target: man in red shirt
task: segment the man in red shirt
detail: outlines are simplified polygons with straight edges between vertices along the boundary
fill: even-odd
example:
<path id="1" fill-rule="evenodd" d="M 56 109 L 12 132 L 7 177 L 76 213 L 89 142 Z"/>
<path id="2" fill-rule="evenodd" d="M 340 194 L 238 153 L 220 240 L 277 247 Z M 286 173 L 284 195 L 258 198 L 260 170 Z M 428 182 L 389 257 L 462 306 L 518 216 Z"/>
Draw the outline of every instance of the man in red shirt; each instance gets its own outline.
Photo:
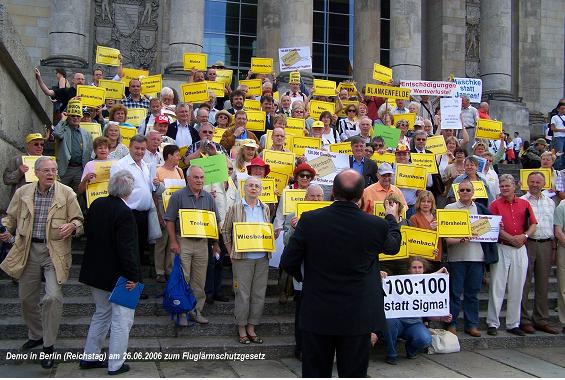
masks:
<path id="1" fill-rule="evenodd" d="M 506 322 L 507 331 L 517 336 L 525 336 L 524 332 L 519 328 L 520 320 L 522 290 L 525 282 L 528 265 L 528 258 L 525 244 L 529 236 L 535 233 L 537 222 L 532 208 L 529 202 L 515 196 L 515 181 L 513 176 L 509 174 L 502 174 L 499 179 L 501 196 L 490 205 L 491 214 L 503 216 L 499 237 L 498 250 L 499 258 L 497 263 L 491 265 L 491 275 L 487 319 L 487 334 L 492 335 L 497 335 L 497 330 L 500 325 L 499 316 L 503 301 L 506 287 L 508 287 Z"/>

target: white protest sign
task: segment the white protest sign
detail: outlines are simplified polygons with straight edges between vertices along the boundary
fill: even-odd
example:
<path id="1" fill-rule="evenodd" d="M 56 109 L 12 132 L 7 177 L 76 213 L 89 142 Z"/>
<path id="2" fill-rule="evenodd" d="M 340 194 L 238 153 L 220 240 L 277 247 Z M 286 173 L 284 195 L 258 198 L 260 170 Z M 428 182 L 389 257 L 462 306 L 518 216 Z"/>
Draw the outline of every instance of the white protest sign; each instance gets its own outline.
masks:
<path id="1" fill-rule="evenodd" d="M 414 317 L 445 316 L 449 314 L 449 275 L 445 274 L 422 274 L 415 275 L 389 276 L 382 281 L 384 293 L 384 306 L 385 314 L 387 319 L 395 318 Z"/>
<path id="2" fill-rule="evenodd" d="M 443 130 L 448 129 L 461 129 L 462 127 L 461 119 L 460 119 L 462 104 L 462 98 L 440 98 L 441 127 Z"/>
<path id="3" fill-rule="evenodd" d="M 278 49 L 280 71 L 308 70 L 312 70 L 312 58 L 310 49 L 309 45 L 304 47 L 294 47 L 284 48 Z"/>
<path id="4" fill-rule="evenodd" d="M 454 81 L 457 85 L 457 89 L 454 97 L 460 97 L 463 95 L 468 95 L 472 103 L 480 103 L 482 95 L 482 80 L 474 78 L 459 78 L 455 77 Z"/>
<path id="5" fill-rule="evenodd" d="M 410 88 L 410 96 L 418 95 L 422 95 L 443 96 L 452 97 L 456 94 L 457 84 L 453 82 L 435 81 L 407 80 L 400 80 L 400 87 L 406 88 Z"/>
<path id="6" fill-rule="evenodd" d="M 330 157 L 336 170 L 332 172 L 321 177 L 317 176 L 312 180 L 311 184 L 328 185 L 333 185 L 333 181 L 336 175 L 342 171 L 349 168 L 349 156 L 345 154 L 330 152 L 308 148 L 305 148 L 305 157 L 308 162 L 312 161 L 322 156 Z"/>
<path id="7" fill-rule="evenodd" d="M 494 215 L 470 215 L 470 220 L 472 232 L 471 242 L 497 242 L 499 237 L 500 225 L 502 216 Z"/>

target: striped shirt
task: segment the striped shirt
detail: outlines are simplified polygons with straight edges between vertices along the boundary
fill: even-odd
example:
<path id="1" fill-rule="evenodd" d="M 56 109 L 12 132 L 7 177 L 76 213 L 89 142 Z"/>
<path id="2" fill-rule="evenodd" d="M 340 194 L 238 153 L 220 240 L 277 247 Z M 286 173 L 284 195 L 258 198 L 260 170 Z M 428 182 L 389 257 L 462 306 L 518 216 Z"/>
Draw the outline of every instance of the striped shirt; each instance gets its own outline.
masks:
<path id="1" fill-rule="evenodd" d="M 51 206 L 54 194 L 54 186 L 52 186 L 48 189 L 46 193 L 41 193 L 39 190 L 39 184 L 38 184 L 35 191 L 34 198 L 34 216 L 32 232 L 32 238 L 39 239 L 46 239 L 46 228 L 49 209 Z"/>
<path id="2" fill-rule="evenodd" d="M 538 223 L 535 232 L 530 238 L 535 239 L 554 239 L 554 218 L 555 202 L 550 198 L 542 194 L 541 193 L 539 199 L 528 192 L 520 198 L 529 202 L 533 210 L 536 219 Z"/>

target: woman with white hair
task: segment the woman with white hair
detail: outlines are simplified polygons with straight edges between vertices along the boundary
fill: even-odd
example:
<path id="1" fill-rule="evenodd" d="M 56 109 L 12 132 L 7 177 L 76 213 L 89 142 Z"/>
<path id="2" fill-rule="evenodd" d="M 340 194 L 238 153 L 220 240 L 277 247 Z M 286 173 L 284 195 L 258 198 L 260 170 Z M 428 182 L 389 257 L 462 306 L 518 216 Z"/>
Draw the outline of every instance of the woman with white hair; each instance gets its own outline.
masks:
<path id="1" fill-rule="evenodd" d="M 103 131 L 103 136 L 108 138 L 109 142 L 108 149 L 108 153 L 107 160 L 118 160 L 128 155 L 129 154 L 129 150 L 126 146 L 122 144 L 122 138 L 120 132 L 120 127 L 119 123 L 114 121 L 109 121 Z"/>
<path id="2" fill-rule="evenodd" d="M 421 107 L 419 103 L 413 101 L 409 103 L 408 108 L 409 113 L 415 113 L 416 115 L 415 124 L 422 125 L 423 127 L 423 119 L 422 117 L 418 115 Z"/>

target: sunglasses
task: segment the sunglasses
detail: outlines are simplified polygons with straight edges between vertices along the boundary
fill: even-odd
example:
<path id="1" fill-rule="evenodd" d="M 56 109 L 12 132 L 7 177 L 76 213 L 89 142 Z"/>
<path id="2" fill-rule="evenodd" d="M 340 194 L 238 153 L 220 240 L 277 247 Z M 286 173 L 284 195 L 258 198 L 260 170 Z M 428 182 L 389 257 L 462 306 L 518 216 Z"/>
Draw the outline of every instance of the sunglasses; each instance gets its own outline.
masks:
<path id="1" fill-rule="evenodd" d="M 211 131 L 207 131 L 203 130 L 202 132 L 201 130 L 201 133 L 206 134 L 212 134 L 215 132 Z"/>
<path id="2" fill-rule="evenodd" d="M 467 188 L 459 188 L 458 191 L 461 192 L 470 192 L 468 193 L 472 192 L 472 190 Z"/>
<path id="3" fill-rule="evenodd" d="M 219 115 L 218 118 L 223 118 L 227 119 L 229 118 L 225 115 Z"/>
<path id="4" fill-rule="evenodd" d="M 354 109 L 349 109 L 347 110 L 348 114 L 350 112 L 356 112 L 356 110 Z"/>
<path id="5" fill-rule="evenodd" d="M 309 173 L 299 173 L 298 177 L 299 176 L 301 178 L 312 178 L 312 175 Z"/>
<path id="6" fill-rule="evenodd" d="M 38 147 L 43 147 L 44 145 L 44 143 L 34 143 L 33 146 Z"/>
<path id="7" fill-rule="evenodd" d="M 229 167 L 228 170 L 228 172 L 233 172 L 234 168 L 233 170 L 233 167 Z"/>
<path id="8" fill-rule="evenodd" d="M 417 138 L 416 141 L 424 142 L 427 140 L 424 138 Z"/>
<path id="9" fill-rule="evenodd" d="M 374 147 L 377 148 L 383 147 L 385 145 L 378 143 L 380 144 L 374 144 Z"/>
<path id="10" fill-rule="evenodd" d="M 304 111 L 302 110 L 296 110 L 293 112 L 298 113 L 304 113 Z"/>

